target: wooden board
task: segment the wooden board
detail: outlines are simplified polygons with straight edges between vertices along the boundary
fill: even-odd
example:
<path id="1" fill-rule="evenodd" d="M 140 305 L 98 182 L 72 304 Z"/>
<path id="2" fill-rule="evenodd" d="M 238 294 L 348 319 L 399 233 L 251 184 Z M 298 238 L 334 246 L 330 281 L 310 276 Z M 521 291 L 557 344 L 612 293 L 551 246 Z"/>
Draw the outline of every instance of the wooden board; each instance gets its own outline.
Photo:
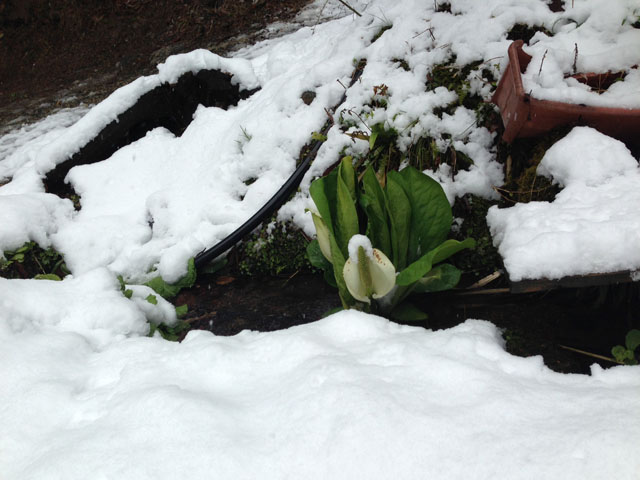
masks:
<path id="1" fill-rule="evenodd" d="M 510 282 L 510 293 L 527 293 L 560 288 L 576 288 L 633 282 L 631 271 L 618 272 L 572 276 L 565 277 L 553 280 L 547 279 L 523 280 L 518 282 Z"/>

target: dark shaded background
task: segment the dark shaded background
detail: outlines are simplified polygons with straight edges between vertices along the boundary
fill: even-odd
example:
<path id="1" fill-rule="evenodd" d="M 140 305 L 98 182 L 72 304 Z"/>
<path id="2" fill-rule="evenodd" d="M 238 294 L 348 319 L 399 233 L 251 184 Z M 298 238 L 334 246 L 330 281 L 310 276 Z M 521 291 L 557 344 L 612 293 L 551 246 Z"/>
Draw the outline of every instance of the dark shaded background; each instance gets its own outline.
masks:
<path id="1" fill-rule="evenodd" d="M 157 64 L 165 60 L 168 55 L 190 51 L 196 48 L 208 48 L 221 55 L 235 47 L 239 37 L 245 41 L 254 41 L 265 26 L 279 20 L 290 20 L 310 0 L 7 0 L 0 0 L 0 109 L 4 106 L 4 114 L 0 111 L 0 123 L 11 119 L 11 111 L 18 112 L 30 101 L 45 98 L 74 85 L 80 89 L 83 84 L 103 98 L 114 89 L 142 75 L 154 72 Z"/>

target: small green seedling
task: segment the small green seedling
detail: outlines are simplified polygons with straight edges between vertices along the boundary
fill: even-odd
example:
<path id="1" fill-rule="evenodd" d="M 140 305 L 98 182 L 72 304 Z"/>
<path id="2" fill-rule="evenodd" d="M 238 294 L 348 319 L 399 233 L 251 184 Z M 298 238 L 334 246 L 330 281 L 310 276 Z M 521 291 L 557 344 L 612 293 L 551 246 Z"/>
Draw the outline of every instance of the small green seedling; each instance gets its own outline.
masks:
<path id="1" fill-rule="evenodd" d="M 636 351 L 640 345 L 640 330 L 636 329 L 632 329 L 627 334 L 625 340 L 625 346 L 619 345 L 612 348 L 612 354 L 617 362 L 627 365 L 636 365 L 639 363 Z"/>

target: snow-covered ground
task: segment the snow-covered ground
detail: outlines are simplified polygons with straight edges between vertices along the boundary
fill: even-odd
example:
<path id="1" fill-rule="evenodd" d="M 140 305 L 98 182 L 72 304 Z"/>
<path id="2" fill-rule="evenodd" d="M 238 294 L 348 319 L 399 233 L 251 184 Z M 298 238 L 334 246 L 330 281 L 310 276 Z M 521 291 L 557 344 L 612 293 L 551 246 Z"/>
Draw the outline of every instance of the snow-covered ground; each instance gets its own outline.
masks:
<path id="1" fill-rule="evenodd" d="M 640 269 L 640 167 L 624 144 L 587 127 L 577 127 L 548 150 L 537 169 L 538 173 L 552 178 L 554 182 L 564 187 L 553 202 L 532 202 L 503 209 L 491 206 L 487 220 L 511 280 L 546 278 L 557 279 L 567 276 L 594 273 L 608 273 Z"/>
<path id="2" fill-rule="evenodd" d="M 447 331 L 429 332 L 418 328 L 398 326 L 380 318 L 349 310 L 313 324 L 273 333 L 244 332 L 228 339 L 200 331 L 191 332 L 180 345 L 157 338 L 128 338 L 97 350 L 80 335 L 62 332 L 54 327 L 38 331 L 28 327 L 18 334 L 0 329 L 1 410 L 0 469 L 3 479 L 257 479 L 559 479 L 637 479 L 640 468 L 637 441 L 640 437 L 640 377 L 638 367 L 594 368 L 591 376 L 557 374 L 545 368 L 540 357 L 520 358 L 505 353 L 499 332 L 488 322 L 472 320 Z"/>
<path id="3" fill-rule="evenodd" d="M 538 358 L 521 359 L 505 353 L 498 331 L 489 323 L 472 321 L 440 333 L 396 326 L 378 318 L 349 311 L 316 323 L 270 334 L 244 333 L 229 339 L 193 331 L 181 345 L 146 336 L 149 321 L 176 321 L 172 307 L 160 298 L 156 307 L 143 300 L 150 291 L 136 286 L 130 300 L 122 294 L 116 275 L 137 283 L 159 273 L 170 282 L 185 274 L 188 258 L 221 240 L 260 207 L 293 172 L 298 154 L 340 100 L 356 62 L 366 58 L 366 67 L 333 116 L 344 115 L 356 131 L 381 122 L 399 132 L 398 147 L 406 149 L 421 136 L 431 136 L 442 149 L 450 142 L 474 162 L 452 178 L 448 165 L 428 173 L 441 182 L 450 199 L 468 192 L 492 198 L 504 177 L 495 156 L 495 134 L 475 124 L 475 113 L 462 106 L 439 117 L 433 110 L 457 101 L 457 94 L 443 87 L 428 91 L 425 80 L 432 67 L 453 60 L 459 67 L 474 61 L 485 62 L 467 78 L 473 92 L 489 99 L 493 88 L 480 74 L 484 67 L 498 74 L 506 66 L 507 32 L 517 23 L 544 26 L 554 37 L 538 33 L 532 41 L 533 62 L 548 49 L 544 82 L 561 67 L 553 63 L 579 42 L 580 65 L 597 71 L 626 70 L 631 73 L 615 88 L 632 97 L 637 88 L 631 66 L 640 62 L 640 30 L 632 27 L 640 12 L 637 0 L 619 0 L 609 9 L 599 0 L 566 0 L 566 12 L 552 13 L 543 0 L 451 0 L 451 12 L 434 11 L 434 3 L 421 0 L 350 2 L 363 16 L 336 16 L 336 6 L 329 0 L 331 20 L 241 50 L 229 60 L 201 50 L 167 59 L 154 74 L 119 89 L 71 126 L 75 110 L 0 138 L 0 203 L 0 254 L 33 240 L 62 252 L 73 274 L 62 281 L 0 279 L 0 479 L 56 478 L 516 478 L 637 479 L 640 475 L 640 367 L 594 368 L 591 376 L 553 374 Z M 491 211 L 490 223 L 512 278 L 640 268 L 638 249 L 638 162 L 620 144 L 591 130 L 578 128 L 549 151 L 541 167 L 565 188 L 554 203 Z M 43 177 L 154 86 L 200 68 L 219 68 L 231 74 L 241 88 L 261 90 L 229 110 L 200 107 L 182 137 L 158 128 L 101 163 L 72 168 L 67 178 L 81 197 L 82 209 L 76 213 L 70 201 L 44 192 Z M 363 152 L 368 146 L 333 127 L 302 184 L 300 193 L 279 211 L 280 220 L 292 220 L 312 235 L 312 221 L 307 213 L 309 184 L 344 152 Z M 371 107 L 374 85 L 388 86 L 387 108 Z M 546 267 L 542 253 L 555 254 L 561 244 L 561 274 Z M 300 97 L 307 89 L 317 94 L 309 106 Z M 585 160 L 579 168 L 567 161 L 572 154 Z M 550 241 L 536 234 L 549 224 Z"/>

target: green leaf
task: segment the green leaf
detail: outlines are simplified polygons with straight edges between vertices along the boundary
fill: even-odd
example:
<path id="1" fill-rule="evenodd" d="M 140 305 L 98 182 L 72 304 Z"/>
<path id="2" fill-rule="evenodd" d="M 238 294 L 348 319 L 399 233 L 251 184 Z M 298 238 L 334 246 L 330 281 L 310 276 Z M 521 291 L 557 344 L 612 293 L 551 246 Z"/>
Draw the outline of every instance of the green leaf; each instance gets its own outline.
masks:
<path id="1" fill-rule="evenodd" d="M 442 264 L 435 267 L 418 281 L 414 291 L 418 293 L 435 292 L 447 290 L 455 287 L 459 282 L 461 275 L 461 271 L 452 265 L 448 264 Z"/>
<path id="2" fill-rule="evenodd" d="M 188 264 L 188 273 L 174 284 L 170 284 L 164 281 L 160 276 L 153 278 L 144 284 L 145 285 L 151 288 L 165 299 L 169 299 L 176 296 L 182 288 L 189 288 L 195 283 L 196 277 L 196 272 L 194 260 L 192 257 Z"/>
<path id="3" fill-rule="evenodd" d="M 306 248 L 307 257 L 312 266 L 313 266 L 324 271 L 327 267 L 331 265 L 322 252 L 317 238 L 309 242 Z"/>
<path id="4" fill-rule="evenodd" d="M 626 346 L 629 351 L 634 352 L 639 345 L 640 347 L 640 330 L 636 329 L 632 329 L 627 333 L 625 341 Z"/>
<path id="5" fill-rule="evenodd" d="M 206 265 L 200 267 L 201 273 L 206 274 L 214 274 L 223 268 L 229 263 L 227 257 L 222 257 L 206 264 Z"/>
<path id="6" fill-rule="evenodd" d="M 468 238 L 461 242 L 456 240 L 449 239 L 444 242 L 414 262 L 401 272 L 396 279 L 396 284 L 403 286 L 408 286 L 419 280 L 431 270 L 433 265 L 442 261 L 461 250 L 467 248 L 471 248 L 476 244 L 473 239 Z"/>
<path id="7" fill-rule="evenodd" d="M 379 134 L 379 131 L 376 129 L 374 129 L 369 137 L 369 149 L 371 150 L 373 149 L 377 138 Z"/>
<path id="8" fill-rule="evenodd" d="M 338 168 L 338 172 L 339 178 L 343 181 L 349 192 L 354 203 L 357 199 L 357 192 L 356 188 L 357 184 L 357 177 L 352 162 L 352 157 L 347 156 L 343 158 Z"/>
<path id="9" fill-rule="evenodd" d="M 322 270 L 325 281 L 332 286 L 337 288 L 337 285 L 333 268 L 333 265 L 326 258 L 322 252 L 317 239 L 315 239 L 307 245 L 307 256 L 312 266 Z"/>
<path id="10" fill-rule="evenodd" d="M 407 195 L 398 181 L 398 174 L 394 171 L 390 171 L 387 177 L 387 183 L 385 191 L 387 198 L 387 208 L 388 216 L 390 220 L 391 240 L 393 252 L 393 263 L 399 271 L 405 268 L 407 264 L 409 255 L 409 243 L 411 235 L 413 208 Z"/>
<path id="11" fill-rule="evenodd" d="M 629 350 L 624 347 L 620 345 L 616 345 L 618 346 L 613 347 L 611 351 L 613 356 L 616 360 L 617 362 L 622 363 L 626 363 L 629 357 Z M 631 351 L 632 355 L 634 354 Z"/>
<path id="12" fill-rule="evenodd" d="M 133 290 L 129 289 L 125 289 L 123 292 L 123 294 L 127 299 L 131 299 L 131 298 L 133 294 Z"/>
<path id="13" fill-rule="evenodd" d="M 352 236 L 359 233 L 358 217 L 355 203 L 347 186 L 341 176 L 337 180 L 337 204 L 336 219 L 334 227 L 335 229 L 335 239 L 345 258 L 348 256 L 348 244 Z M 335 269 L 339 268 L 334 263 Z M 332 259 L 334 258 L 332 250 Z"/>
<path id="14" fill-rule="evenodd" d="M 330 235 L 332 259 L 333 261 L 334 276 L 337 288 L 338 288 L 340 297 L 343 303 L 343 307 L 346 308 L 355 304 L 355 300 L 348 290 L 343 274 L 344 266 L 346 259 L 336 241 L 334 236 Z"/>
<path id="15" fill-rule="evenodd" d="M 329 316 L 344 310 L 344 308 L 342 307 L 336 307 L 332 309 L 331 309 L 323 314 L 321 318 L 325 318 Z"/>
<path id="16" fill-rule="evenodd" d="M 183 305 L 175 307 L 175 310 L 177 318 L 181 318 L 185 316 L 188 312 L 188 305 L 186 304 Z"/>
<path id="17" fill-rule="evenodd" d="M 147 302 L 153 305 L 157 305 L 158 301 L 156 296 L 152 294 L 149 294 L 145 299 Z"/>
<path id="18" fill-rule="evenodd" d="M 334 225 L 335 213 L 337 202 L 337 181 L 338 175 L 335 169 L 329 175 L 317 179 L 312 182 L 310 186 L 310 195 L 313 199 L 314 203 L 331 234 L 335 235 Z"/>
<path id="19" fill-rule="evenodd" d="M 61 279 L 58 275 L 51 273 L 47 274 L 38 274 L 34 276 L 34 279 L 39 280 L 44 280 L 61 281 Z"/>
<path id="20" fill-rule="evenodd" d="M 416 323 L 421 322 L 428 319 L 428 315 L 424 312 L 409 302 L 405 301 L 400 304 L 393 309 L 390 313 L 391 320 L 392 319 L 402 323 Z"/>
<path id="21" fill-rule="evenodd" d="M 446 238 L 449 232 L 453 218 L 450 205 L 442 188 L 438 182 L 410 166 L 391 176 L 402 186 L 409 200 L 412 210 L 407 264 L 413 262 L 442 243 Z"/>
<path id="22" fill-rule="evenodd" d="M 387 217 L 385 195 L 370 165 L 365 171 L 362 180 L 363 191 L 359 197 L 360 205 L 365 212 L 368 220 L 366 235 L 371 239 L 373 247 L 382 251 L 387 257 L 392 258 L 391 239 Z"/>
<path id="23" fill-rule="evenodd" d="M 320 141 L 323 142 L 327 140 L 327 136 L 320 133 L 313 131 L 311 136 L 312 140 Z"/>
<path id="24" fill-rule="evenodd" d="M 16 262 L 21 263 L 23 262 L 25 257 L 23 253 L 15 253 L 11 258 L 11 260 Z"/>

